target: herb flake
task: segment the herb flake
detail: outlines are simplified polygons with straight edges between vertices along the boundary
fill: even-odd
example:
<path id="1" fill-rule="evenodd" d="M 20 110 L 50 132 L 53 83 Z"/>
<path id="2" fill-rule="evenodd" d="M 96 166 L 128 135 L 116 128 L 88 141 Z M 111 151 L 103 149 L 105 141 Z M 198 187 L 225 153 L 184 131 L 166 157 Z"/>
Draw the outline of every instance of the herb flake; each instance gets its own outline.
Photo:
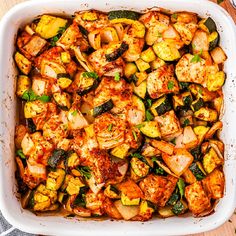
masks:
<path id="1" fill-rule="evenodd" d="M 97 73 L 95 72 L 85 72 L 81 75 L 83 75 L 83 77 L 87 78 L 91 78 L 98 79 L 99 77 Z"/>
<path id="2" fill-rule="evenodd" d="M 87 166 L 78 166 L 77 169 L 81 174 L 82 175 L 86 178 L 84 179 L 88 179 L 87 180 L 91 178 L 91 169 Z"/>
<path id="3" fill-rule="evenodd" d="M 195 54 L 191 60 L 190 62 L 192 63 L 196 63 L 201 61 L 201 58 L 199 54 Z"/>
<path id="4" fill-rule="evenodd" d="M 16 151 L 16 155 L 20 157 L 22 159 L 26 159 L 26 157 L 23 152 L 22 149 L 20 149 Z"/>
<path id="5" fill-rule="evenodd" d="M 167 84 L 168 90 L 172 90 L 174 87 L 174 81 L 171 80 L 167 82 L 169 83 Z"/>
<path id="6" fill-rule="evenodd" d="M 121 81 L 120 80 L 120 76 L 119 72 L 116 72 L 114 76 L 114 80 L 117 82 Z"/>
<path id="7" fill-rule="evenodd" d="M 145 113 L 146 115 L 146 119 L 147 121 L 151 121 L 155 118 L 154 117 L 150 111 L 148 110 L 147 109 Z"/>
<path id="8" fill-rule="evenodd" d="M 108 131 L 111 131 L 113 126 L 112 122 L 111 124 L 108 125 Z"/>

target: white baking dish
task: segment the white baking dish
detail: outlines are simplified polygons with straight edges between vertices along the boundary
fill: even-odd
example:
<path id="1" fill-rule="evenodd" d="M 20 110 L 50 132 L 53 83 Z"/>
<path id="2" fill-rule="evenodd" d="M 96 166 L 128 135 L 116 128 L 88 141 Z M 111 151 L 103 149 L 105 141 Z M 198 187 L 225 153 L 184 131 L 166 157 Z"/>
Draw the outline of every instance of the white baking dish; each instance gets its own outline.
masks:
<path id="1" fill-rule="evenodd" d="M 0 32 L 0 100 L 1 104 L 0 115 L 0 204 L 2 213 L 11 224 L 24 231 L 38 234 L 61 235 L 137 235 L 156 235 L 181 235 L 195 233 L 210 230 L 217 227 L 225 222 L 232 214 L 236 204 L 236 94 L 236 36 L 234 23 L 228 14 L 219 6 L 205 0 L 161 0 L 157 1 L 153 0 L 145 1 L 121 0 L 109 0 L 111 1 L 93 0 L 43 0 L 39 1 L 30 1 L 17 5 L 8 12 L 1 21 Z M 225 98 L 225 112 L 223 117 L 224 127 L 222 134 L 222 138 L 226 145 L 224 170 L 226 177 L 226 183 L 225 196 L 219 203 L 216 208 L 215 213 L 205 218 L 179 217 L 165 219 L 154 219 L 145 223 L 137 222 L 112 221 L 108 220 L 102 221 L 79 221 L 75 219 L 66 219 L 62 217 L 38 217 L 26 210 L 22 209 L 19 202 L 16 197 L 17 190 L 14 175 L 15 168 L 14 159 L 14 129 L 17 119 L 15 90 L 16 74 L 12 57 L 14 50 L 14 42 L 16 33 L 19 26 L 31 20 L 36 16 L 45 13 L 62 13 L 73 14 L 75 11 L 88 9 L 92 8 L 104 11 L 108 11 L 112 9 L 131 9 L 139 11 L 154 6 L 158 6 L 176 11 L 181 10 L 196 12 L 203 17 L 210 16 L 216 21 L 221 37 L 221 44 L 228 56 L 228 60 L 225 64 L 225 70 L 227 73 L 227 80 L 224 88 Z"/>

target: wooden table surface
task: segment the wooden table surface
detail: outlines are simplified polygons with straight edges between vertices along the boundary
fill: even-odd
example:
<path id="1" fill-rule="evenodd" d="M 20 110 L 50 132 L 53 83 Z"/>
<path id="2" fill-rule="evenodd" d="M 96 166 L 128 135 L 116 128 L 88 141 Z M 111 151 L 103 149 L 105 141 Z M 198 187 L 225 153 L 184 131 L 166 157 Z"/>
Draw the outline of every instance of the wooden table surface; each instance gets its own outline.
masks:
<path id="1" fill-rule="evenodd" d="M 236 236 L 236 214 L 234 214 L 229 221 L 217 229 L 209 232 L 198 234 L 190 235 L 193 236 Z M 21 2 L 23 2 L 26 0 L 0 0 L 0 19 L 8 9 L 9 9 L 14 5 Z M 233 18 L 236 24 L 236 11 L 232 6 L 229 0 L 225 0 L 221 5 L 223 7 L 228 11 Z M 192 0 L 188 0 L 190 1 Z"/>

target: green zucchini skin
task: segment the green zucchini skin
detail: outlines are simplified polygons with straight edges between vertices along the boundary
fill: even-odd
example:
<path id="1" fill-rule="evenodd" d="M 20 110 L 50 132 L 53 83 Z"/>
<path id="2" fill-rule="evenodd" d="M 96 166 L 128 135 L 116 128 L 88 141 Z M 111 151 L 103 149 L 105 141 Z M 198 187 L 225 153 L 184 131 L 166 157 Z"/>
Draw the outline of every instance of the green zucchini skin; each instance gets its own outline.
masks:
<path id="1" fill-rule="evenodd" d="M 197 164 L 198 163 L 192 163 L 189 168 L 196 178 L 198 180 L 203 180 L 201 179 L 205 178 L 205 174 L 201 171 Z"/>
<path id="2" fill-rule="evenodd" d="M 216 24 L 215 24 L 214 20 L 210 17 L 208 17 L 204 23 L 205 27 L 206 26 L 210 33 L 211 33 L 217 30 Z"/>
<path id="3" fill-rule="evenodd" d="M 71 79 L 70 75 L 67 73 L 61 73 L 57 74 L 57 79 L 62 78 L 66 78 Z"/>
<path id="4" fill-rule="evenodd" d="M 113 102 L 110 98 L 110 100 L 99 106 L 94 108 L 93 111 L 93 116 L 96 117 L 100 115 L 105 112 L 110 111 L 114 106 Z"/>
<path id="5" fill-rule="evenodd" d="M 95 79 L 94 78 L 94 82 L 93 85 L 83 90 L 81 90 L 77 91 L 77 94 L 81 96 L 82 96 L 92 91 L 93 90 L 95 90 L 98 86 L 100 81 Z"/>
<path id="6" fill-rule="evenodd" d="M 48 161 L 48 165 L 53 168 L 56 168 L 60 160 L 65 159 L 67 155 L 66 151 L 65 151 L 62 149 L 55 149 L 52 154 L 49 158 Z"/>
<path id="7" fill-rule="evenodd" d="M 114 11 L 110 11 L 108 14 L 108 19 L 111 20 L 122 18 L 124 18 L 134 20 L 138 20 L 140 16 L 140 13 L 134 11 L 124 10 L 116 10 Z"/>
<path id="8" fill-rule="evenodd" d="M 213 40 L 212 38 L 209 42 L 209 51 L 211 51 L 216 47 L 218 46 L 220 39 L 219 33 L 216 31 L 215 31 L 210 35 L 215 34 Z"/>
<path id="9" fill-rule="evenodd" d="M 204 106 L 204 102 L 202 98 L 197 99 L 196 101 L 192 102 L 191 106 L 194 111 L 198 111 L 200 108 Z"/>
<path id="10" fill-rule="evenodd" d="M 156 104 L 158 104 L 155 108 L 156 111 L 159 116 L 164 114 L 172 109 L 172 105 L 169 99 L 167 99 L 169 98 L 165 96 L 160 98 L 159 98 L 156 103 Z M 160 104 L 157 103 L 161 102 L 160 103 Z M 155 104 L 155 103 L 153 104 L 154 106 Z"/>
<path id="11" fill-rule="evenodd" d="M 105 57 L 108 62 L 111 62 L 117 59 L 123 55 L 123 53 L 127 51 L 129 47 L 129 45 L 124 42 L 122 42 L 120 47 L 113 52 L 109 54 L 105 54 Z"/>

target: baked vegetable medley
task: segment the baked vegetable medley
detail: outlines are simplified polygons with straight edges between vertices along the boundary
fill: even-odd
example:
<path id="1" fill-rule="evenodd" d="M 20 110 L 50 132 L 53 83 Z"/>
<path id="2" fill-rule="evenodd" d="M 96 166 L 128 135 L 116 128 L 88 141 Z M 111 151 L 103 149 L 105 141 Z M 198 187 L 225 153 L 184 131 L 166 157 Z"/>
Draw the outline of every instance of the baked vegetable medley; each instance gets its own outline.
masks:
<path id="1" fill-rule="evenodd" d="M 151 219 L 154 215 L 165 218 L 190 212 L 197 217 L 212 213 L 216 204 L 224 194 L 224 143 L 218 138 L 222 125 L 220 115 L 223 102 L 222 87 L 226 78 L 223 68 L 223 62 L 228 58 L 219 44 L 220 37 L 215 23 L 211 17 L 201 19 L 197 14 L 188 12 L 149 11 L 143 14 L 131 11 L 119 10 L 106 13 L 93 10 L 74 13 L 73 17 L 67 18 L 46 14 L 39 17 L 19 30 L 16 41 L 16 50 L 14 58 L 19 71 L 16 92 L 19 99 L 19 125 L 16 126 L 15 137 L 17 171 L 16 176 L 18 182 L 22 206 L 36 213 L 43 212 L 62 212 L 66 215 L 82 217 L 108 216 L 113 219 L 144 221 Z"/>

